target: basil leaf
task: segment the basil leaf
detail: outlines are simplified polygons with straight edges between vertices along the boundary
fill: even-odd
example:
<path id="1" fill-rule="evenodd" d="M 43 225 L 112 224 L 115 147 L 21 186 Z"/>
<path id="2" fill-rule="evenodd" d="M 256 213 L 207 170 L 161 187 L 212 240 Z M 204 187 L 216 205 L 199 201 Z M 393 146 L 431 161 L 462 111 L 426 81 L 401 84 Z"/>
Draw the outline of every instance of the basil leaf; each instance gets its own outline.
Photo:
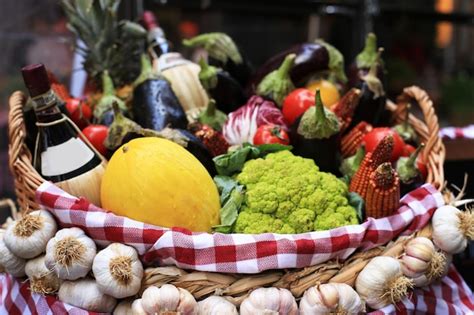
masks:
<path id="1" fill-rule="evenodd" d="M 217 187 L 220 194 L 220 201 L 221 205 L 222 205 L 226 202 L 229 197 L 231 193 L 238 185 L 237 181 L 231 178 L 231 177 L 220 175 L 218 175 L 214 177 L 214 181 Z"/>
<path id="2" fill-rule="evenodd" d="M 220 210 L 220 214 L 221 224 L 219 225 L 213 226 L 214 231 L 222 233 L 230 233 L 234 224 L 236 220 L 244 198 L 244 189 L 242 185 L 239 185 L 234 188 L 230 194 L 228 199 L 225 203 Z"/>

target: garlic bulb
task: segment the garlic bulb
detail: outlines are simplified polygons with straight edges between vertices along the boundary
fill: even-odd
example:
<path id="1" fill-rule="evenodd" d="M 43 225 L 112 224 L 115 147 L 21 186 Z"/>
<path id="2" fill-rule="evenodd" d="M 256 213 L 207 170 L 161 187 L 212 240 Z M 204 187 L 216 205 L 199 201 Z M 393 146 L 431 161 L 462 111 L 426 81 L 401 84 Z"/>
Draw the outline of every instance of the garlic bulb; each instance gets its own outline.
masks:
<path id="1" fill-rule="evenodd" d="M 298 310 L 296 302 L 291 292 L 285 289 L 273 288 L 259 288 L 251 292 L 249 296 L 243 301 L 240 307 L 240 315 L 262 315 L 279 314 L 296 315 L 298 314 Z"/>
<path id="2" fill-rule="evenodd" d="M 433 233 L 432 237 L 435 245 L 444 251 L 450 254 L 454 254 L 462 252 L 466 247 L 469 240 L 474 240 L 474 211 L 472 210 L 461 211 L 455 207 L 450 205 L 440 207 L 436 210 L 432 218 Z"/>
<path id="3" fill-rule="evenodd" d="M 364 301 L 373 309 L 379 309 L 390 304 L 394 304 L 407 295 L 408 291 L 413 285 L 412 281 L 402 274 L 400 264 L 398 260 L 394 258 L 386 256 L 380 256 L 372 259 L 359 274 L 356 280 L 356 290 Z"/>
<path id="4" fill-rule="evenodd" d="M 422 287 L 426 286 L 435 281 L 447 275 L 452 259 L 452 256 L 443 252 L 435 252 L 426 272 L 419 276 L 413 279 L 414 283 L 416 287 Z"/>
<path id="5" fill-rule="evenodd" d="M 46 256 L 42 255 L 38 257 L 28 261 L 25 267 L 25 272 L 29 279 L 30 283 L 30 290 L 37 293 L 44 294 L 42 295 L 51 294 L 57 292 L 60 286 L 60 281 L 58 277 L 53 272 L 46 268 L 45 261 L 45 257 Z"/>
<path id="6" fill-rule="evenodd" d="M 96 280 L 99 287 L 102 292 L 116 298 L 122 298 L 131 296 L 137 294 L 140 288 L 143 275 L 143 267 L 138 257 L 137 251 L 132 247 L 117 243 L 112 243 L 97 254 L 93 261 L 92 269 Z"/>
<path id="7" fill-rule="evenodd" d="M 25 266 L 26 262 L 25 260 L 14 255 L 8 248 L 4 242 L 4 231 L 0 229 L 0 264 L 5 270 L 8 273 L 15 277 L 21 277 L 25 276 Z"/>
<path id="8" fill-rule="evenodd" d="M 149 314 L 154 314 L 156 313 L 161 314 L 167 312 L 177 312 L 182 315 L 194 315 L 198 314 L 198 305 L 194 298 L 188 291 L 169 284 L 165 284 L 159 288 L 155 286 L 148 287 L 142 294 L 141 303 L 144 310 Z"/>
<path id="9" fill-rule="evenodd" d="M 219 296 L 211 296 L 199 302 L 198 301 L 199 311 L 198 315 L 218 315 L 222 314 L 231 315 L 237 315 L 239 314 L 235 305 L 230 302 L 224 298 Z"/>
<path id="10" fill-rule="evenodd" d="M 359 296 L 351 286 L 341 283 L 328 283 L 309 288 L 305 292 L 300 302 L 300 315 L 333 314 L 357 314 L 365 312 L 365 307 Z"/>
<path id="11" fill-rule="evenodd" d="M 142 299 L 137 299 L 133 301 L 131 306 L 132 314 L 135 315 L 147 315 L 147 314 L 143 308 L 142 301 Z"/>
<path id="12" fill-rule="evenodd" d="M 81 279 L 76 281 L 66 281 L 61 284 L 58 295 L 60 301 L 89 311 L 98 312 L 112 312 L 117 302 L 115 298 L 109 296 L 102 293 L 93 279 Z"/>
<path id="13" fill-rule="evenodd" d="M 426 272 L 430 264 L 432 258 L 435 252 L 434 244 L 428 238 L 424 237 L 416 237 L 408 242 L 405 247 L 405 253 L 401 259 L 401 268 L 404 275 L 411 278 L 415 278 L 421 275 Z"/>
<path id="14" fill-rule="evenodd" d="M 88 237 L 81 229 L 74 227 L 65 229 L 59 230 L 53 238 L 48 243 L 46 249 L 45 263 L 47 268 L 54 271 L 60 279 L 67 280 L 75 280 L 85 276 L 91 269 L 93 260 L 96 254 L 96 246 L 93 240 Z"/>
<path id="15" fill-rule="evenodd" d="M 54 235 L 56 233 L 57 227 L 55 220 L 49 212 L 45 210 L 37 210 L 27 214 L 20 219 L 9 225 L 5 233 L 4 240 L 6 245 L 15 256 L 27 259 L 35 257 L 41 254 L 45 249 L 48 242 Z"/>
<path id="16" fill-rule="evenodd" d="M 132 305 L 133 299 L 125 299 L 127 300 L 123 300 L 117 304 L 113 312 L 113 315 L 122 315 L 133 314 L 132 311 Z"/>

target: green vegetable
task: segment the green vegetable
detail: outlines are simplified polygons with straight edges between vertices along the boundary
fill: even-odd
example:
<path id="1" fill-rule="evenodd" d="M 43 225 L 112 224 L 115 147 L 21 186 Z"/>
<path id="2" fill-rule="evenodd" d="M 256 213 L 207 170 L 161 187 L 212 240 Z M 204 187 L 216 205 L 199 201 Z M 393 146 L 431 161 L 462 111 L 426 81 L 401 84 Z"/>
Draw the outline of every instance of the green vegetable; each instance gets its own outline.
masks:
<path id="1" fill-rule="evenodd" d="M 246 162 L 242 172 L 235 177 L 238 183 L 246 187 L 245 197 L 233 231 L 243 233 L 263 233 L 267 232 L 282 233 L 299 233 L 320 230 L 324 230 L 346 225 L 358 223 L 357 212 L 349 203 L 347 185 L 332 174 L 319 171 L 313 160 L 295 156 L 290 151 L 287 150 L 269 154 L 264 158 L 259 158 Z"/>
<path id="2" fill-rule="evenodd" d="M 356 154 L 348 158 L 344 159 L 342 163 L 341 162 L 340 170 L 343 175 L 352 178 L 359 168 L 360 165 L 365 156 L 365 149 L 362 145 L 357 151 Z"/>
<path id="3" fill-rule="evenodd" d="M 202 124 L 208 125 L 209 126 L 216 130 L 220 131 L 221 130 L 223 125 L 227 119 L 227 115 L 221 111 L 216 108 L 216 104 L 215 100 L 211 99 L 210 98 L 208 105 L 204 111 L 203 111 L 199 114 L 198 121 Z"/>
<path id="4" fill-rule="evenodd" d="M 95 118 L 99 121 L 101 120 L 103 115 L 108 111 L 112 109 L 113 104 L 116 103 L 120 109 L 126 112 L 127 108 L 124 101 L 119 98 L 115 95 L 115 91 L 112 79 L 109 74 L 107 70 L 102 73 L 102 84 L 103 94 L 99 101 L 95 107 L 93 113 Z"/>
<path id="5" fill-rule="evenodd" d="M 290 77 L 290 71 L 294 64 L 296 54 L 288 54 L 285 58 L 279 69 L 273 71 L 264 77 L 257 87 L 257 94 L 261 96 L 272 100 L 281 108 L 283 104 L 283 101 L 288 94 L 295 89 Z"/>
<path id="6" fill-rule="evenodd" d="M 255 146 L 248 143 L 245 143 L 242 147 L 234 151 L 218 156 L 213 159 L 218 174 L 223 175 L 230 176 L 236 173 L 241 171 L 244 165 L 247 160 L 253 159 L 265 156 L 266 154 L 280 151 L 285 150 L 291 150 L 293 147 L 279 144 L 266 144 L 258 146 Z"/>
<path id="7" fill-rule="evenodd" d="M 319 39 L 314 42 L 325 47 L 329 54 L 329 69 L 331 73 L 331 76 L 333 76 L 339 81 L 343 83 L 347 82 L 347 78 L 345 74 L 344 65 L 344 58 L 342 54 L 333 46 L 321 39 Z"/>
<path id="8" fill-rule="evenodd" d="M 199 79 L 202 85 L 206 91 L 207 91 L 216 87 L 218 83 L 218 78 L 217 76 L 218 70 L 216 67 L 209 65 L 202 57 L 199 61 L 199 66 L 200 64 L 201 69 L 199 73 Z"/>
<path id="9" fill-rule="evenodd" d="M 319 89 L 316 94 L 316 105 L 309 108 L 303 115 L 297 129 L 298 134 L 302 136 L 307 139 L 321 139 L 328 138 L 335 134 L 339 132 L 340 128 L 340 124 L 338 119 L 336 115 L 332 112 L 324 107 L 321 98 Z"/>
<path id="10" fill-rule="evenodd" d="M 212 57 L 222 62 L 223 63 L 227 63 L 228 59 L 232 60 L 236 64 L 241 64 L 243 61 L 242 57 L 237 47 L 232 39 L 227 34 L 218 32 L 213 32 L 199 35 L 191 39 L 184 39 L 182 43 L 187 47 L 203 47 L 208 53 Z"/>
<path id="11" fill-rule="evenodd" d="M 401 157 L 397 162 L 396 169 L 401 181 L 404 183 L 408 183 L 416 178 L 421 174 L 416 164 L 417 158 L 420 152 L 423 149 L 424 145 L 423 143 L 408 157 Z"/>
<path id="12" fill-rule="evenodd" d="M 356 62 L 357 68 L 370 68 L 375 61 L 376 63 L 377 57 L 377 39 L 375 34 L 373 33 L 368 33 L 366 39 L 364 48 L 356 57 Z"/>
<path id="13" fill-rule="evenodd" d="M 230 233 L 236 220 L 244 198 L 244 186 L 238 184 L 235 180 L 230 177 L 217 175 L 214 179 L 214 183 L 215 182 L 220 194 L 220 201 L 222 206 L 220 210 L 220 220 L 221 224 L 213 227 L 214 231 L 224 233 Z"/>
<path id="14" fill-rule="evenodd" d="M 409 121 L 409 117 L 411 105 L 407 103 L 404 121 L 397 125 L 393 127 L 394 131 L 396 131 L 405 142 L 409 142 L 410 141 L 414 142 L 418 139 L 417 134 L 413 127 L 410 125 Z"/>

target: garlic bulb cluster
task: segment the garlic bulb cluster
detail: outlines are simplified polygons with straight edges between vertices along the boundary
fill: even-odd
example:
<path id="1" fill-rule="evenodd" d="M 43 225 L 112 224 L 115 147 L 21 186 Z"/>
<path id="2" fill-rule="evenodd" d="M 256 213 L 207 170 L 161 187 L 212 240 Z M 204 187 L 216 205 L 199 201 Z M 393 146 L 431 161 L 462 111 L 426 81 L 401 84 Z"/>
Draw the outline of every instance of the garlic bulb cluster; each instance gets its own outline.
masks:
<path id="1" fill-rule="evenodd" d="M 230 302 L 224 298 L 219 296 L 211 296 L 199 302 L 198 301 L 199 311 L 198 315 L 219 315 L 223 314 L 230 315 L 237 315 L 239 314 L 235 305 Z"/>
<path id="2" fill-rule="evenodd" d="M 161 314 L 167 312 L 177 312 L 182 315 L 198 315 L 198 306 L 196 301 L 192 295 L 188 291 L 169 284 L 165 284 L 159 288 L 155 286 L 152 286 L 148 288 L 143 292 L 140 303 L 146 314 Z M 139 304 L 134 306 L 138 308 Z"/>
<path id="3" fill-rule="evenodd" d="M 140 288 L 143 275 L 143 267 L 138 257 L 137 251 L 132 247 L 117 243 L 112 243 L 97 254 L 93 261 L 92 269 L 98 285 L 101 291 L 106 294 L 116 298 L 125 298 L 137 294 Z"/>
<path id="4" fill-rule="evenodd" d="M 45 263 L 47 268 L 54 271 L 60 279 L 67 280 L 75 280 L 86 276 L 91 269 L 94 258 L 96 254 L 96 246 L 93 240 L 88 237 L 81 229 L 74 227 L 65 229 L 59 230 L 54 237 L 49 240 L 46 247 Z"/>
<path id="5" fill-rule="evenodd" d="M 112 312 L 117 302 L 115 298 L 102 293 L 94 280 L 85 278 L 73 282 L 71 281 L 66 281 L 61 284 L 58 295 L 60 301 L 61 301 L 86 310 L 96 312 Z"/>
<path id="6" fill-rule="evenodd" d="M 450 205 L 440 207 L 436 210 L 432 218 L 433 233 L 432 237 L 435 245 L 444 251 L 450 254 L 455 254 L 464 251 L 469 240 L 474 240 L 474 210 L 461 211 L 455 207 Z"/>
<path id="7" fill-rule="evenodd" d="M 413 282 L 402 274 L 400 263 L 397 259 L 385 256 L 380 256 L 372 259 L 359 274 L 356 280 L 356 291 L 367 304 L 369 306 L 374 309 L 380 309 L 390 304 L 394 304 L 407 295 L 409 289 L 413 288 Z"/>
<path id="8" fill-rule="evenodd" d="M 415 278 L 420 276 L 426 272 L 429 266 L 435 252 L 435 248 L 432 242 L 428 238 L 424 237 L 416 237 L 408 242 L 405 247 L 405 253 L 401 259 L 401 268 L 404 275 L 411 278 Z"/>
<path id="9" fill-rule="evenodd" d="M 25 272 L 28 277 L 30 281 L 30 289 L 31 291 L 45 295 L 48 294 L 52 294 L 58 291 L 60 285 L 60 281 L 58 277 L 52 272 L 46 268 L 45 261 L 45 257 L 46 256 L 42 255 L 27 262 L 25 268 Z"/>
<path id="10" fill-rule="evenodd" d="M 365 312 L 365 306 L 359 296 L 351 286 L 341 283 L 328 283 L 309 288 L 305 292 L 300 302 L 300 315 L 338 314 L 359 314 Z"/>
<path id="11" fill-rule="evenodd" d="M 0 264 L 4 269 L 8 273 L 15 277 L 23 277 L 25 274 L 25 267 L 26 261 L 23 259 L 14 255 L 9 249 L 6 245 L 4 241 L 4 234 L 3 230 L 0 230 Z"/>
<path id="12" fill-rule="evenodd" d="M 26 259 L 32 258 L 37 256 L 44 252 L 46 245 L 56 232 L 57 228 L 56 222 L 50 213 L 44 210 L 37 210 L 27 214 L 20 219 L 14 222 L 7 227 L 4 237 L 4 241 L 6 245 L 14 255 Z"/>
<path id="13" fill-rule="evenodd" d="M 143 308 L 142 303 L 142 299 L 137 299 L 133 301 L 131 305 L 131 310 L 133 315 L 147 315 L 147 313 Z"/>
<path id="14" fill-rule="evenodd" d="M 272 287 L 270 288 L 260 288 L 253 291 L 250 294 L 242 303 L 240 307 L 240 314 L 243 315 L 285 314 L 290 315 L 298 315 L 298 308 L 295 299 L 289 290 Z"/>

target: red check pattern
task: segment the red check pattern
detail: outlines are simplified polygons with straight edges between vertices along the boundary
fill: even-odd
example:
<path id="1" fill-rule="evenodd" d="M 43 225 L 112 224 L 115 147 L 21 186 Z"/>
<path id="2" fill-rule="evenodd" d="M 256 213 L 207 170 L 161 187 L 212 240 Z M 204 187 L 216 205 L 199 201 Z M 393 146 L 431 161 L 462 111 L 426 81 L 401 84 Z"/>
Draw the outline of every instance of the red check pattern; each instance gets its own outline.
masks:
<path id="1" fill-rule="evenodd" d="M 182 228 L 163 228 L 146 224 L 108 212 L 91 204 L 86 200 L 71 196 L 50 183 L 45 183 L 37 189 L 37 198 L 39 203 L 54 214 L 62 227 L 76 226 L 82 229 L 100 245 L 106 245 L 111 242 L 118 242 L 130 245 L 136 248 L 144 262 L 153 265 L 175 265 L 182 268 L 203 271 L 231 273 L 257 273 L 271 269 L 300 268 L 325 262 L 334 258 L 345 259 L 358 249 L 365 250 L 384 244 L 401 234 L 410 234 L 426 225 L 429 221 L 435 209 L 444 204 L 442 196 L 434 187 L 428 184 L 417 189 L 402 198 L 400 208 L 395 215 L 386 218 L 376 219 L 370 218 L 362 224 L 343 227 L 325 231 L 297 234 L 274 234 L 270 233 L 255 235 L 246 234 L 194 233 Z"/>
<path id="2" fill-rule="evenodd" d="M 465 314 L 474 314 L 474 297 L 471 291 L 454 267 L 455 266 L 451 266 L 449 273 L 438 283 L 422 289 L 417 289 L 407 298 L 395 305 L 391 305 L 377 311 L 369 313 L 374 315 L 391 314 L 400 314 L 404 315 L 413 314 L 444 314 L 448 315 Z M 1 297 L 0 306 L 0 314 L 9 314 L 13 315 L 28 314 L 49 314 L 60 315 L 64 314 L 81 315 L 88 315 L 97 314 L 99 313 L 89 312 L 61 302 L 54 296 L 43 296 L 29 292 L 29 283 L 5 274 L 0 274 L 0 293 Z"/>
<path id="3" fill-rule="evenodd" d="M 441 129 L 439 133 L 439 136 L 443 139 L 474 139 L 474 125 L 468 125 L 470 126 L 460 127 L 446 127 Z"/>

